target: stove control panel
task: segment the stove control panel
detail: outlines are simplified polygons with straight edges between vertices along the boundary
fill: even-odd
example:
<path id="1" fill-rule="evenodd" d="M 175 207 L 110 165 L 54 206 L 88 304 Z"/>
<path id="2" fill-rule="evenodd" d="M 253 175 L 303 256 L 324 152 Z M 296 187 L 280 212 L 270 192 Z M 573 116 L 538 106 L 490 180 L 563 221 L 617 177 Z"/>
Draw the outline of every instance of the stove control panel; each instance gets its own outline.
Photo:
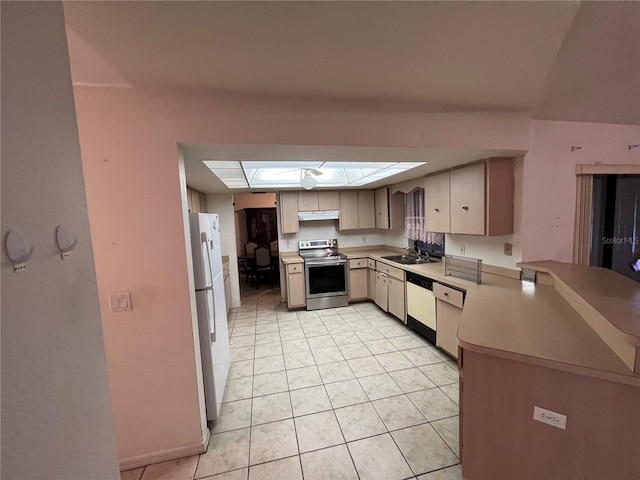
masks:
<path id="1" fill-rule="evenodd" d="M 330 248 L 337 248 L 338 243 L 337 239 L 328 239 L 324 240 L 299 240 L 299 250 L 317 249 Z"/>

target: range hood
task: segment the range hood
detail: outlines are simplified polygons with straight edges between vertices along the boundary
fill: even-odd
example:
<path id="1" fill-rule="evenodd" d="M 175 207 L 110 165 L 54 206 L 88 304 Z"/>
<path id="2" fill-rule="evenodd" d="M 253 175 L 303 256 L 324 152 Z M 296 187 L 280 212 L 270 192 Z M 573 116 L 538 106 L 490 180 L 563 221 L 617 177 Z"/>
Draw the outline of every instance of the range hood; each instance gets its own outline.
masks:
<path id="1" fill-rule="evenodd" d="M 323 220 L 335 220 L 339 218 L 339 210 L 326 210 L 324 211 L 306 211 L 298 213 L 298 217 L 300 221 Z"/>

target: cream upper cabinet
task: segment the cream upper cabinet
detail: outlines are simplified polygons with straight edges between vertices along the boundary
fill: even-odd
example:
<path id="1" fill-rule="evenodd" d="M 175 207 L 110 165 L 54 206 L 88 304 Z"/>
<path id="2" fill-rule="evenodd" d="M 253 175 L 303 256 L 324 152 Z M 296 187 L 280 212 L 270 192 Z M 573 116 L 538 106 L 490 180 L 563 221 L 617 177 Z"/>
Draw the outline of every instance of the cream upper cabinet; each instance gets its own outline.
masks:
<path id="1" fill-rule="evenodd" d="M 302 191 L 298 193 L 298 210 L 301 211 L 335 210 L 339 208 L 338 191 Z"/>
<path id="2" fill-rule="evenodd" d="M 383 187 L 375 190 L 375 228 L 382 229 L 404 229 L 405 225 L 405 194 L 399 191 L 391 195 L 391 187 Z"/>
<path id="3" fill-rule="evenodd" d="M 342 230 L 358 229 L 358 191 L 342 191 L 339 195 L 339 208 L 340 212 L 339 219 L 339 229 Z"/>
<path id="4" fill-rule="evenodd" d="M 450 207 L 451 233 L 486 235 L 505 235 L 513 233 L 514 188 L 513 159 L 509 158 L 490 159 L 485 162 L 450 171 Z"/>
<path id="5" fill-rule="evenodd" d="M 485 235 L 485 163 L 481 163 L 450 171 L 451 229 L 452 233 Z"/>
<path id="6" fill-rule="evenodd" d="M 366 229 L 375 228 L 376 224 L 375 217 L 375 207 L 374 192 L 371 190 L 359 190 L 357 193 L 357 205 L 358 227 L 360 229 Z"/>
<path id="7" fill-rule="evenodd" d="M 389 216 L 389 187 L 384 187 L 375 190 L 375 227 L 379 229 L 390 229 Z"/>
<path id="8" fill-rule="evenodd" d="M 339 191 L 318 191 L 318 210 L 335 210 L 339 209 Z"/>
<path id="9" fill-rule="evenodd" d="M 426 177 L 424 185 L 425 195 L 425 220 L 427 231 L 451 233 L 450 214 L 450 175 L 448 171 L 434 176 Z"/>
<path id="10" fill-rule="evenodd" d="M 375 228 L 375 217 L 374 194 L 373 190 L 353 190 L 351 191 L 341 191 L 339 197 L 340 207 L 339 230 L 362 229 Z"/>
<path id="11" fill-rule="evenodd" d="M 298 194 L 298 211 L 315 211 L 319 210 L 318 205 L 318 191 L 300 191 Z"/>
<path id="12" fill-rule="evenodd" d="M 283 234 L 297 233 L 299 229 L 298 210 L 298 200 L 296 192 L 281 192 L 279 196 L 280 200 L 279 210 L 280 216 L 281 230 Z"/>

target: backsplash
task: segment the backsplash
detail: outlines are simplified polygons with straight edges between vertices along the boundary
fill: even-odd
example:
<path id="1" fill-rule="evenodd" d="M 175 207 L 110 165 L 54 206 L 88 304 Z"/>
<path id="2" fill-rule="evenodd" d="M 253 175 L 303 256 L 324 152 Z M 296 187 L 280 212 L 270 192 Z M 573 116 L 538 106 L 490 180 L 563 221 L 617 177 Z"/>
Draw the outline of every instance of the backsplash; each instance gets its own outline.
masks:
<path id="1" fill-rule="evenodd" d="M 517 235 L 510 235 L 490 237 L 471 235 L 460 235 L 446 234 L 445 239 L 445 253 L 448 254 L 482 259 L 483 264 L 491 265 L 514 269 L 519 269 L 516 264 L 522 260 L 522 254 L 521 243 Z M 508 243 L 512 244 L 512 256 L 504 255 L 504 243 Z M 461 252 L 461 246 L 464 246 L 464 253 Z"/>
<path id="2" fill-rule="evenodd" d="M 279 250 L 283 252 L 298 251 L 298 240 L 309 240 L 330 238 L 334 238 L 338 239 L 338 247 L 357 247 L 371 245 L 386 245 L 402 247 L 407 245 L 404 230 L 382 230 L 374 229 L 341 231 L 337 229 L 337 220 L 328 220 L 326 221 L 320 221 L 300 222 L 299 227 L 299 232 L 296 234 L 287 234 L 283 235 L 279 232 Z"/>

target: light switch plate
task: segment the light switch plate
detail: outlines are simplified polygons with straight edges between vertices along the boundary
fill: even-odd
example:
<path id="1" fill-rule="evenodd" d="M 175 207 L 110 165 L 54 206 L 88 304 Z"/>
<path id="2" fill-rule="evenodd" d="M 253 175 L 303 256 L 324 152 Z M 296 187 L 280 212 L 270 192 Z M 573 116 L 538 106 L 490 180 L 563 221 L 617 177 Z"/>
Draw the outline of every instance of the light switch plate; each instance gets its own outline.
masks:
<path id="1" fill-rule="evenodd" d="M 504 243 L 504 255 L 511 256 L 512 254 L 512 244 L 510 243 Z"/>
<path id="2" fill-rule="evenodd" d="M 109 299 L 110 311 L 113 313 L 128 311 L 132 311 L 131 293 L 122 293 L 120 294 L 113 294 L 109 295 Z"/>

